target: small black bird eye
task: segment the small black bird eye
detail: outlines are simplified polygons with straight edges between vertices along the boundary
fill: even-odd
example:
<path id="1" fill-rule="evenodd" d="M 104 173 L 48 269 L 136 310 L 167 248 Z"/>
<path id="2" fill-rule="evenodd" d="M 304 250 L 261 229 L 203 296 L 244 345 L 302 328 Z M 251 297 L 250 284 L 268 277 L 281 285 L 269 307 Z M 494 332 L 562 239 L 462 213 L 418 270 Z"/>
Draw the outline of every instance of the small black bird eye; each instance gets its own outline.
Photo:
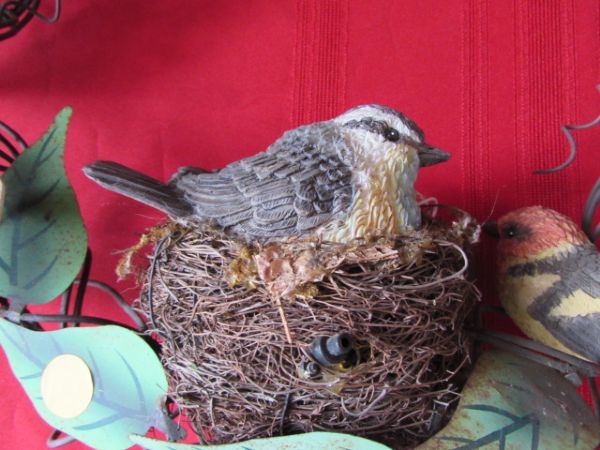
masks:
<path id="1" fill-rule="evenodd" d="M 517 227 L 513 225 L 508 225 L 504 228 L 503 232 L 503 236 L 510 239 L 516 236 L 517 234 Z"/>
<path id="2" fill-rule="evenodd" d="M 386 129 L 384 133 L 384 137 L 388 140 L 392 142 L 396 142 L 400 139 L 400 135 L 398 131 L 395 129 L 390 127 Z"/>

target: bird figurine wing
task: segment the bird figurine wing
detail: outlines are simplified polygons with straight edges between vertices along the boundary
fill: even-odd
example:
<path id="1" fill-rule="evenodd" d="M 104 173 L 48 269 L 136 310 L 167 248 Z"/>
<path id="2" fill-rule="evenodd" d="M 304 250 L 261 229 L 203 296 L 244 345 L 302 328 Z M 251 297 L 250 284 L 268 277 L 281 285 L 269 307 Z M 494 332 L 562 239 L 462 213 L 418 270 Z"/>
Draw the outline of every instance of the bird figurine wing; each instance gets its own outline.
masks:
<path id="1" fill-rule="evenodd" d="M 254 156 L 231 164 L 219 171 L 210 173 L 195 173 L 186 168 L 181 169 L 168 183 L 183 195 L 184 199 L 194 207 L 194 214 L 242 236 L 257 239 L 303 234 L 317 228 L 348 210 L 352 199 L 352 154 L 335 126 L 329 123 L 317 123 L 287 132 L 265 151 Z"/>
<path id="2" fill-rule="evenodd" d="M 570 349 L 593 361 L 600 361 L 600 289 L 600 254 L 592 244 L 591 246 L 579 247 L 562 260 L 552 259 L 538 263 L 538 267 L 541 273 L 552 273 L 557 274 L 561 277 L 548 289 L 533 301 L 528 309 L 532 317 L 540 322 L 561 342 Z"/>

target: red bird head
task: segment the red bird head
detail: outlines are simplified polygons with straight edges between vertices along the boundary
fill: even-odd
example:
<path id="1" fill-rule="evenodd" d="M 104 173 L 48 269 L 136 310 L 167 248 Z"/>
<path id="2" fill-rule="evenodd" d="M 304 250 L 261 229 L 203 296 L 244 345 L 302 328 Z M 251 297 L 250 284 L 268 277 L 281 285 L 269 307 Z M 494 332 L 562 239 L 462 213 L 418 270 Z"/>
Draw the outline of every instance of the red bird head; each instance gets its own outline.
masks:
<path id="1" fill-rule="evenodd" d="M 583 245 L 590 245 L 590 241 L 582 230 L 569 218 L 553 210 L 539 206 L 520 208 L 503 216 L 496 222 L 489 222 L 484 225 L 484 230 L 489 234 L 499 239 L 497 249 L 498 259 L 501 263 L 505 262 L 511 264 L 517 260 L 528 260 L 551 255 L 574 246 Z"/>

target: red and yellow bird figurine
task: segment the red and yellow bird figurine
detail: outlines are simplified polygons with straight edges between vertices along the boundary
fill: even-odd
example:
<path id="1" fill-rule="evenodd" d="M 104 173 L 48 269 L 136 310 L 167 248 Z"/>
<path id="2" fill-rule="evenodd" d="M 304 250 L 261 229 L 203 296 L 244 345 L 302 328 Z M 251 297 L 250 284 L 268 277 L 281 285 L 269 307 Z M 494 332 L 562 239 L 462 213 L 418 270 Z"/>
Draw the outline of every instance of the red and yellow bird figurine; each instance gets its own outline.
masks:
<path id="1" fill-rule="evenodd" d="M 569 218 L 553 210 L 539 206 L 534 206 L 516 210 L 505 215 L 496 222 L 487 222 L 483 229 L 498 239 L 497 253 L 498 293 L 503 306 L 508 314 L 527 336 L 556 349 L 596 363 L 600 362 L 600 253 L 584 231 Z M 589 200 L 597 200 L 600 184 L 597 185 Z M 588 201 L 586 217 L 590 217 Z M 594 240 L 597 233 L 590 233 Z"/>

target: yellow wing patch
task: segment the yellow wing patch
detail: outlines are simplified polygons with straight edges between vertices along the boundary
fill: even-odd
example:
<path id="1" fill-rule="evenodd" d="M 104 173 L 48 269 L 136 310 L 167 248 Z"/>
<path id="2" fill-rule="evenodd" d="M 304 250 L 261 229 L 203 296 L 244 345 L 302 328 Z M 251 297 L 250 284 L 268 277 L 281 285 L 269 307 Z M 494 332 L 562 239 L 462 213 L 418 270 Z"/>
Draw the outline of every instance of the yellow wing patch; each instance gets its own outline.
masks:
<path id="1" fill-rule="evenodd" d="M 568 296 L 563 298 L 561 302 L 557 307 L 553 308 L 550 312 L 551 315 L 557 317 L 572 317 L 581 316 L 592 313 L 600 313 L 600 299 L 589 295 L 581 289 L 578 289 Z"/>
<path id="2" fill-rule="evenodd" d="M 533 277 L 529 276 L 525 276 L 516 278 L 506 276 L 500 290 L 499 295 L 503 306 L 508 314 L 519 328 L 529 337 L 548 346 L 569 354 L 580 357 L 582 357 L 566 347 L 559 341 L 544 327 L 542 323 L 531 317 L 527 309 L 534 300 L 541 295 L 557 281 L 561 278 L 555 274 L 540 274 Z"/>

